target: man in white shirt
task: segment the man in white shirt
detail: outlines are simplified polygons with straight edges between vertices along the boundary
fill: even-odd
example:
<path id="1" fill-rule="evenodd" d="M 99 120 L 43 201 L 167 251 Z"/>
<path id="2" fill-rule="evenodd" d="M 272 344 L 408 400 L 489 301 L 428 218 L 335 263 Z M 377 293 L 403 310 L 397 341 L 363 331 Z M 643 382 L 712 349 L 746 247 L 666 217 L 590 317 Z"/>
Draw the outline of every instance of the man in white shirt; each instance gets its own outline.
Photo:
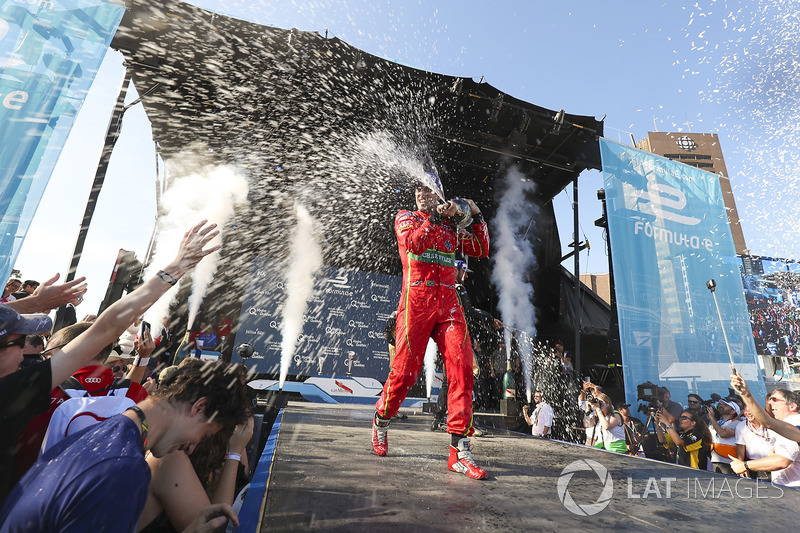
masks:
<path id="1" fill-rule="evenodd" d="M 534 392 L 534 399 L 536 406 L 532 414 L 529 415 L 529 405 L 523 406 L 523 414 L 528 425 L 532 425 L 532 433 L 534 436 L 545 437 L 549 436 L 551 431 L 553 420 L 553 408 L 543 400 L 541 391 Z"/>
<path id="2" fill-rule="evenodd" d="M 735 460 L 731 463 L 732 470 L 739 475 L 745 475 L 748 470 L 757 472 L 762 471 L 771 472 L 772 482 L 778 484 L 796 487 L 800 487 L 800 448 L 796 442 L 778 434 L 775 438 L 774 453 L 759 459 L 743 461 Z M 795 426 L 800 425 L 800 405 L 796 394 L 786 389 L 776 389 L 769 396 L 767 401 L 770 403 L 774 417 L 779 420 Z"/>

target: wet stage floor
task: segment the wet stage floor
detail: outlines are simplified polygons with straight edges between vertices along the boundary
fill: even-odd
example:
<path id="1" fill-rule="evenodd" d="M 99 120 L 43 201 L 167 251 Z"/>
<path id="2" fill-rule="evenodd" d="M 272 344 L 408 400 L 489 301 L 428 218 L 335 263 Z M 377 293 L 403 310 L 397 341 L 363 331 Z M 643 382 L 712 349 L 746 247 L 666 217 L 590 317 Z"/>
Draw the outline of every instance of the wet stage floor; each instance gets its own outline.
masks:
<path id="1" fill-rule="evenodd" d="M 490 473 L 490 480 L 478 481 L 447 470 L 449 434 L 430 431 L 431 415 L 402 411 L 409 418 L 393 421 L 389 433 L 389 456 L 377 457 L 370 445 L 372 407 L 314 404 L 291 401 L 283 413 L 268 481 L 260 531 L 501 531 L 753 531 L 791 531 L 797 528 L 800 491 L 612 453 L 576 445 L 490 429 L 485 436 L 472 439 L 474 460 Z M 572 475 L 562 472 L 569 464 L 578 469 Z"/>

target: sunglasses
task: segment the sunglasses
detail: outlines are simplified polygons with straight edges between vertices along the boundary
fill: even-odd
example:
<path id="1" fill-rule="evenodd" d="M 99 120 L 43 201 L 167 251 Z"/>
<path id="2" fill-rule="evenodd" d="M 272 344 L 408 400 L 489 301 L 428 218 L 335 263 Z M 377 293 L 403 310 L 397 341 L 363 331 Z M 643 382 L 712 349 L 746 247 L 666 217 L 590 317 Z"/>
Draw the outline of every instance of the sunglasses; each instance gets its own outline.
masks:
<path id="1" fill-rule="evenodd" d="M 679 417 L 680 420 L 692 420 L 691 417 L 683 416 Z"/>
<path id="2" fill-rule="evenodd" d="M 694 400 L 689 400 L 688 403 L 691 404 L 698 404 L 701 402 Z"/>
<path id="3" fill-rule="evenodd" d="M 26 336 L 24 335 L 14 340 L 10 341 L 6 343 L 0 344 L 0 350 L 12 347 L 24 348 L 26 341 Z"/>
<path id="4" fill-rule="evenodd" d="M 121 366 L 119 365 L 115 365 L 111 367 L 112 372 L 115 373 L 122 371 L 127 371 L 128 365 Z"/>

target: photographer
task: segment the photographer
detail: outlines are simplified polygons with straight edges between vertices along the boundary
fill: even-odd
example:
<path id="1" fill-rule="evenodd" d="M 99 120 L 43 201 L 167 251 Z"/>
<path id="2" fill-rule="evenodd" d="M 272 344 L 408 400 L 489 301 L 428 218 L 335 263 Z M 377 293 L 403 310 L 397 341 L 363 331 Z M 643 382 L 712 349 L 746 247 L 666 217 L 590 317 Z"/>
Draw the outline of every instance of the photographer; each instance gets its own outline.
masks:
<path id="1" fill-rule="evenodd" d="M 702 417 L 706 417 L 706 413 L 703 407 L 703 401 L 702 397 L 697 394 L 691 393 L 687 397 L 687 410 L 694 413 L 698 414 Z"/>
<path id="2" fill-rule="evenodd" d="M 674 428 L 672 423 L 673 419 L 663 407 L 656 413 L 656 431 L 659 442 L 666 448 L 671 447 L 673 444 L 678 447 L 677 464 L 699 469 L 706 470 L 709 449 L 712 438 L 707 426 L 697 414 L 687 410 L 682 412 L 677 419 L 680 432 Z"/>
<path id="3" fill-rule="evenodd" d="M 598 420 L 593 410 L 589 405 L 589 401 L 602 392 L 603 389 L 587 380 L 583 382 L 581 391 L 578 397 L 578 406 L 584 414 L 583 425 L 585 429 L 586 437 L 585 445 L 592 446 L 595 439 Z"/>
<path id="4" fill-rule="evenodd" d="M 714 445 L 711 452 L 711 459 L 715 473 L 734 474 L 730 466 L 731 461 L 736 458 L 736 445 L 735 441 L 736 427 L 741 423 L 739 406 L 731 400 L 720 400 L 717 409 L 720 417 L 717 421 L 712 406 L 706 406 L 706 415 L 711 421 L 709 428 L 711 432 Z"/>
<path id="5" fill-rule="evenodd" d="M 593 446 L 615 452 L 625 454 L 628 450 L 622 416 L 615 410 L 609 397 L 605 393 L 600 393 L 588 401 L 591 406 L 598 421 L 594 436 Z"/>
<path id="6" fill-rule="evenodd" d="M 671 400 L 671 393 L 667 387 L 659 387 L 658 389 L 659 399 L 662 407 L 670 414 L 673 419 L 678 419 L 683 411 L 683 407 L 678 403 Z"/>

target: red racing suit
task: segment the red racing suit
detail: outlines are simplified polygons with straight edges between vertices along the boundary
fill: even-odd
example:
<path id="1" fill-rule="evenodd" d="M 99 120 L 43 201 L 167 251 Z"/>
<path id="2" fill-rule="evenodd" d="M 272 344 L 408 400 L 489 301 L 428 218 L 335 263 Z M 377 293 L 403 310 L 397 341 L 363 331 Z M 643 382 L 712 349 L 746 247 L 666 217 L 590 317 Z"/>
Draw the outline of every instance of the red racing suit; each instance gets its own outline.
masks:
<path id="1" fill-rule="evenodd" d="M 448 432 L 468 436 L 472 434 L 473 351 L 464 316 L 455 289 L 456 280 L 455 251 L 474 257 L 488 257 L 489 238 L 487 225 L 479 214 L 474 216 L 471 233 L 463 231 L 456 235 L 455 231 L 445 224 L 435 225 L 429 219 L 429 215 L 421 211 L 400 211 L 395 217 L 395 230 L 403 271 L 403 287 L 397 314 L 395 356 L 389 376 L 376 406 L 377 411 L 383 418 L 390 418 L 396 414 L 408 391 L 416 380 L 422 365 L 429 337 L 435 341 L 444 361 L 448 382 Z"/>

